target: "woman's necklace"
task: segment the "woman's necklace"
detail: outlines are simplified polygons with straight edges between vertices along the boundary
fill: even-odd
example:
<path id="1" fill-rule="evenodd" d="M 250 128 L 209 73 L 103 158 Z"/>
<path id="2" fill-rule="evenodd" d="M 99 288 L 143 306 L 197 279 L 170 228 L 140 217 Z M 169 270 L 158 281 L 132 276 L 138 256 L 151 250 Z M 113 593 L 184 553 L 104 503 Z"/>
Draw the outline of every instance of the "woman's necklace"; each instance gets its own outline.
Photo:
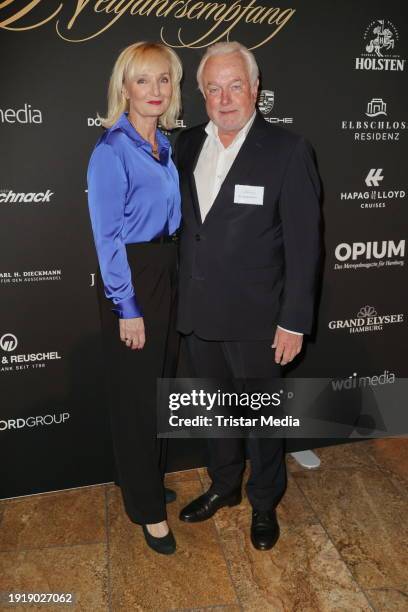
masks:
<path id="1" fill-rule="evenodd" d="M 149 143 L 151 146 L 152 150 L 152 154 L 155 158 L 159 159 L 159 150 L 158 143 L 156 138 L 155 136 L 154 142 L 153 144 Z M 130 122 L 138 134 L 140 134 L 131 119 L 129 119 Z"/>

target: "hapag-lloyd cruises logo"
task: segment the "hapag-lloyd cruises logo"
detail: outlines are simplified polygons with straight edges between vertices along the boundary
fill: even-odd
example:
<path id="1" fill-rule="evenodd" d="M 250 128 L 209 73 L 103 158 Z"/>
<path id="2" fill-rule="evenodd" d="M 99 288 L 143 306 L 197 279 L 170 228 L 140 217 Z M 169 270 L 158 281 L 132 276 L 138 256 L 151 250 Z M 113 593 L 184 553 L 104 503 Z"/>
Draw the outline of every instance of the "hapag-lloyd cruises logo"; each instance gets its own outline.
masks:
<path id="1" fill-rule="evenodd" d="M 355 69 L 364 70 L 404 71 L 406 59 L 401 59 L 399 55 L 395 54 L 394 50 L 397 45 L 399 37 L 398 30 L 391 21 L 384 19 L 372 21 L 366 29 L 364 36 L 365 50 L 360 57 L 355 58 Z"/>
<path id="2" fill-rule="evenodd" d="M 19 341 L 16 335 L 10 332 L 5 332 L 0 337 L 0 357 L 1 361 L 0 368 L 0 373 L 9 373 L 22 371 L 30 369 L 36 369 L 45 368 L 48 363 L 54 361 L 62 359 L 58 351 L 42 351 L 30 353 L 24 353 L 16 354 L 15 351 L 19 345 Z"/>
<path id="3" fill-rule="evenodd" d="M 55 21 L 56 35 L 68 42 L 84 42 L 100 36 L 123 17 L 159 17 L 161 25 L 166 18 L 174 22 L 161 27 L 159 36 L 163 43 L 174 48 L 201 48 L 206 47 L 218 41 L 236 38 L 235 30 L 239 26 L 246 24 L 249 30 L 247 36 L 254 41 L 246 46 L 254 50 L 268 43 L 288 23 L 295 13 L 296 9 L 265 6 L 257 4 L 257 0 L 237 0 L 228 2 L 198 2 L 194 0 L 111 0 L 107 2 L 103 0 L 78 0 L 74 3 L 70 0 L 60 0 L 57 4 L 39 0 L 32 0 L 22 5 L 20 0 L 9 0 L 0 4 L 0 28 L 18 32 L 35 29 Z M 87 16 L 86 24 L 91 22 L 90 16 L 95 16 L 95 29 L 85 34 L 76 33 L 82 29 L 82 14 Z M 200 23 L 204 26 L 200 31 L 185 24 L 179 25 L 178 20 L 186 20 Z M 186 37 L 193 31 L 192 40 Z M 41 3 L 43 10 L 37 8 Z"/>
<path id="4" fill-rule="evenodd" d="M 361 189 L 358 191 L 344 191 L 340 193 L 340 201 L 357 201 L 361 209 L 382 209 L 392 202 L 405 199 L 406 195 L 406 191 L 402 189 L 389 188 L 389 185 L 382 185 L 385 178 L 384 168 L 370 168 L 366 174 L 365 179 L 361 181 Z M 363 188 L 368 187 L 368 189 Z"/>
<path id="5" fill-rule="evenodd" d="M 347 331 L 351 334 L 356 333 L 363 333 L 383 331 L 385 326 L 389 325 L 400 324 L 404 322 L 404 314 L 400 313 L 396 314 L 379 315 L 373 306 L 366 305 L 359 310 L 354 318 L 342 320 L 333 320 L 328 323 L 329 330 L 334 331 L 342 330 L 343 331 Z"/>

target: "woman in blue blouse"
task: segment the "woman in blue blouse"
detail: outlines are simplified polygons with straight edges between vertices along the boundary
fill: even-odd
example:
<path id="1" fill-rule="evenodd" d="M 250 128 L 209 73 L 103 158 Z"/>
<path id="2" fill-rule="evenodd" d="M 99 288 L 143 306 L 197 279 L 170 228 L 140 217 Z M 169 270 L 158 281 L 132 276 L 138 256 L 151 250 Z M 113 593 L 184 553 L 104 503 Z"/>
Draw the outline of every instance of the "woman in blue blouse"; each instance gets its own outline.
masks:
<path id="1" fill-rule="evenodd" d="M 126 510 L 131 521 L 142 525 L 147 544 L 158 552 L 169 554 L 175 551 L 175 539 L 166 522 L 166 503 L 175 498 L 174 492 L 164 488 L 163 482 L 167 445 L 156 437 L 156 378 L 173 376 L 177 359 L 178 341 L 174 319 L 177 249 L 177 231 L 181 221 L 178 176 L 172 160 L 169 141 L 157 128 L 158 119 L 165 129 L 174 127 L 180 111 L 180 82 L 182 74 L 181 63 L 174 51 L 158 43 L 136 43 L 122 51 L 115 64 L 109 84 L 108 113 L 102 124 L 106 129 L 96 145 L 91 157 L 88 170 L 88 196 L 91 221 L 99 263 L 98 290 L 105 350 L 108 367 L 112 433 L 118 477 Z"/>

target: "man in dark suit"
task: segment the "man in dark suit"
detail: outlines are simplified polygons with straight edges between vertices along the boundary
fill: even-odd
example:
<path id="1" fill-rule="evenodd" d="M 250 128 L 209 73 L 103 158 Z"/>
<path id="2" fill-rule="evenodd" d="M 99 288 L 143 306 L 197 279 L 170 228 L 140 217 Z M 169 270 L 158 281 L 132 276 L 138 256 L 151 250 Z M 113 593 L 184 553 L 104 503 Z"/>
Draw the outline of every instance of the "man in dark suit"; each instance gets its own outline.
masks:
<path id="1" fill-rule="evenodd" d="M 319 207 L 320 185 L 310 145 L 301 137 L 282 128 L 268 124 L 256 110 L 259 79 L 254 55 L 238 43 L 218 43 L 208 49 L 199 66 L 197 79 L 205 100 L 210 123 L 181 132 L 176 145 L 176 161 L 179 170 L 183 212 L 183 228 L 181 243 L 178 329 L 185 337 L 195 376 L 205 378 L 258 379 L 280 377 L 281 366 L 290 362 L 301 351 L 303 334 L 311 331 L 319 254 Z M 251 438 L 247 440 L 251 469 L 246 492 L 253 509 L 251 535 L 252 545 L 261 550 L 271 549 L 280 535 L 275 509 L 286 489 L 286 473 L 283 441 L 272 438 Z M 240 503 L 242 477 L 245 465 L 245 446 L 242 438 L 209 439 L 209 472 L 212 482 L 210 489 L 183 509 L 179 517 L 188 523 L 206 520 L 222 507 Z"/>

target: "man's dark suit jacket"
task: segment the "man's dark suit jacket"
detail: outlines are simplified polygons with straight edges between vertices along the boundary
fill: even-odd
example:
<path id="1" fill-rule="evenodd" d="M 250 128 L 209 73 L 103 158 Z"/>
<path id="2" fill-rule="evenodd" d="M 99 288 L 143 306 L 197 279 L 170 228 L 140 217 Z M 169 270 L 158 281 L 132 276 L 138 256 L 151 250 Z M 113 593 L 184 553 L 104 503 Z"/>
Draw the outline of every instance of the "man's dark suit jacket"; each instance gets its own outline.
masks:
<path id="1" fill-rule="evenodd" d="M 306 333 L 311 332 L 319 255 L 319 206 L 320 184 L 310 145 L 301 137 L 285 129 L 270 125 L 258 114 L 210 210 L 202 224 L 193 172 L 206 137 L 205 124 L 182 132 L 176 142 L 175 157 L 180 176 L 183 222 L 180 249 L 180 274 L 178 318 L 178 330 L 184 334 L 194 333 L 203 339 L 236 341 L 273 339 L 277 323 L 288 330 Z M 263 205 L 234 203 L 234 185 L 264 186 Z"/>

